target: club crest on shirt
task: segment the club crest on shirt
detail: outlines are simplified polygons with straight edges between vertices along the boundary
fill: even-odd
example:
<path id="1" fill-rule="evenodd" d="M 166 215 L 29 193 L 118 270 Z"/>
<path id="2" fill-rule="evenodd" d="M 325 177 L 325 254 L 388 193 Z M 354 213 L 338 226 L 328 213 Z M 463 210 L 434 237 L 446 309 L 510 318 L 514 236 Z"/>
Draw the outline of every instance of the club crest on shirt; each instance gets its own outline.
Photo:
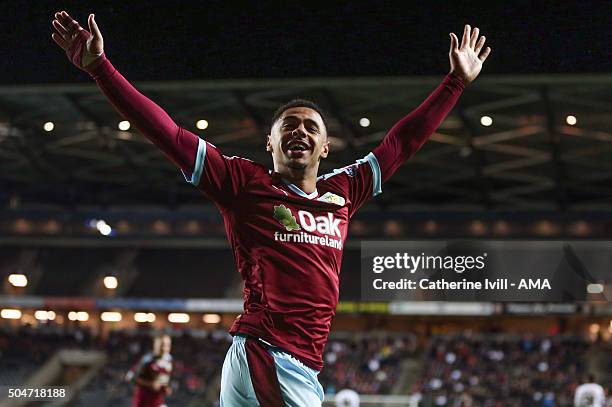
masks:
<path id="1" fill-rule="evenodd" d="M 354 177 L 356 173 L 357 165 L 353 164 L 348 166 L 343 170 L 351 177 Z"/>
<path id="2" fill-rule="evenodd" d="M 290 209 L 289 209 L 284 205 L 278 205 L 274 207 L 274 218 L 279 221 L 280 224 L 288 231 L 300 230 L 301 229 L 297 222 L 296 217 L 292 214 Z"/>
<path id="3" fill-rule="evenodd" d="M 345 205 L 345 199 L 342 197 L 333 193 L 329 192 L 328 192 L 316 199 L 319 201 L 336 204 L 336 205 L 343 206 Z"/>

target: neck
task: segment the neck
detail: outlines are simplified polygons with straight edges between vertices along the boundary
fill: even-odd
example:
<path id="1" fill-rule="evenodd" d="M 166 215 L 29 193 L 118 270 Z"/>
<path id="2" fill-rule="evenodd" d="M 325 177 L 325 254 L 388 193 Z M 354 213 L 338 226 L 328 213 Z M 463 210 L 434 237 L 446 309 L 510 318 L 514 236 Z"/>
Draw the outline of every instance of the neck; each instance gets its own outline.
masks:
<path id="1" fill-rule="evenodd" d="M 299 188 L 307 194 L 313 193 L 316 189 L 318 168 L 312 168 L 308 167 L 303 169 L 296 169 L 288 167 L 278 168 L 275 165 L 275 172 L 279 173 L 282 177 Z"/>

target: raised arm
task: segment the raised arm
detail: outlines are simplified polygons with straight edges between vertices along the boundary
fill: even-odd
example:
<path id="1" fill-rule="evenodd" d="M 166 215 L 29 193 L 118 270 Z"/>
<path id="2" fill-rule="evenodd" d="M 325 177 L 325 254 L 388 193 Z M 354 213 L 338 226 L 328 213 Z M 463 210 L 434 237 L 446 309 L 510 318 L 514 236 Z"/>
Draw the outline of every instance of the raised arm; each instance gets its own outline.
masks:
<path id="1" fill-rule="evenodd" d="M 483 49 L 485 41 L 485 36 L 479 36 L 479 29 L 465 25 L 461 46 L 454 32 L 450 34 L 451 41 L 449 55 L 451 68 L 449 73 L 442 82 L 424 102 L 413 111 L 395 124 L 384 138 L 380 145 L 375 148 L 373 152 L 376 157 L 380 167 L 382 183 L 392 176 L 395 171 L 419 149 L 435 131 L 454 106 L 466 85 L 475 80 L 482 68 L 483 63 L 491 52 L 489 47 Z"/>
<path id="2" fill-rule="evenodd" d="M 194 169 L 199 138 L 192 133 L 178 126 L 164 110 L 142 94 L 127 81 L 112 65 L 105 55 L 103 48 L 103 37 L 97 25 L 93 14 L 89 15 L 88 22 L 90 31 L 85 30 L 66 11 L 56 13 L 52 24 L 56 32 L 52 33 L 52 38 L 65 52 L 74 65 L 90 74 L 95 80 L 101 90 L 118 112 L 131 122 L 138 130 L 157 146 L 180 168 L 187 174 L 191 174 Z"/>

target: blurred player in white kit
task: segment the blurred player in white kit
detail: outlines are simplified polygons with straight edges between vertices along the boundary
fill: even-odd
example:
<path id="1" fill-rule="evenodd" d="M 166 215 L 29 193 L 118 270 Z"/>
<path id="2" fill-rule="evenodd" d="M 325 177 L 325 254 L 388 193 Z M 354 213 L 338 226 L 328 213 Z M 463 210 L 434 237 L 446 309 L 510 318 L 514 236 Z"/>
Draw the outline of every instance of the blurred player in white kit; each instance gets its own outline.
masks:
<path id="1" fill-rule="evenodd" d="M 579 385 L 576 389 L 574 400 L 574 407 L 606 407 L 606 396 L 603 387 L 595 382 L 595 377 L 591 374 L 587 378 L 587 382 Z"/>

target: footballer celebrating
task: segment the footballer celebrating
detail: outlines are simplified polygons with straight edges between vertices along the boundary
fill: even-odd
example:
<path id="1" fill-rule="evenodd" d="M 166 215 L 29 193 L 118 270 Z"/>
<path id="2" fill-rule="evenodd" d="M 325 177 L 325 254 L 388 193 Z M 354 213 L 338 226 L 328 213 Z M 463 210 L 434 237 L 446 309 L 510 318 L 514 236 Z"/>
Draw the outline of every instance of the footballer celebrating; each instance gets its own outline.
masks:
<path id="1" fill-rule="evenodd" d="M 223 364 L 221 390 L 221 406 L 303 407 L 322 406 L 323 390 L 316 377 L 323 366 L 322 357 L 339 296 L 339 275 L 344 244 L 351 218 L 368 199 L 381 193 L 383 185 L 405 161 L 421 147 L 452 109 L 465 87 L 477 77 L 490 51 L 478 29 L 466 25 L 460 42 L 455 34 L 450 34 L 450 72 L 433 92 L 419 107 L 396 123 L 373 151 L 353 164 L 324 175 L 318 175 L 320 162 L 330 153 L 325 114 L 314 102 L 296 99 L 283 106 L 274 114 L 266 148 L 274 158 L 272 171 L 248 159 L 224 156 L 218 148 L 175 123 L 166 112 L 138 91 L 121 75 L 104 54 L 102 35 L 92 14 L 88 18 L 89 32 L 81 26 L 64 11 L 55 14 L 53 40 L 65 51 L 73 64 L 89 73 L 113 106 L 180 168 L 186 178 L 217 206 L 223 217 L 228 239 L 244 282 L 244 312 L 235 321 L 229 332 L 235 337 Z"/>

